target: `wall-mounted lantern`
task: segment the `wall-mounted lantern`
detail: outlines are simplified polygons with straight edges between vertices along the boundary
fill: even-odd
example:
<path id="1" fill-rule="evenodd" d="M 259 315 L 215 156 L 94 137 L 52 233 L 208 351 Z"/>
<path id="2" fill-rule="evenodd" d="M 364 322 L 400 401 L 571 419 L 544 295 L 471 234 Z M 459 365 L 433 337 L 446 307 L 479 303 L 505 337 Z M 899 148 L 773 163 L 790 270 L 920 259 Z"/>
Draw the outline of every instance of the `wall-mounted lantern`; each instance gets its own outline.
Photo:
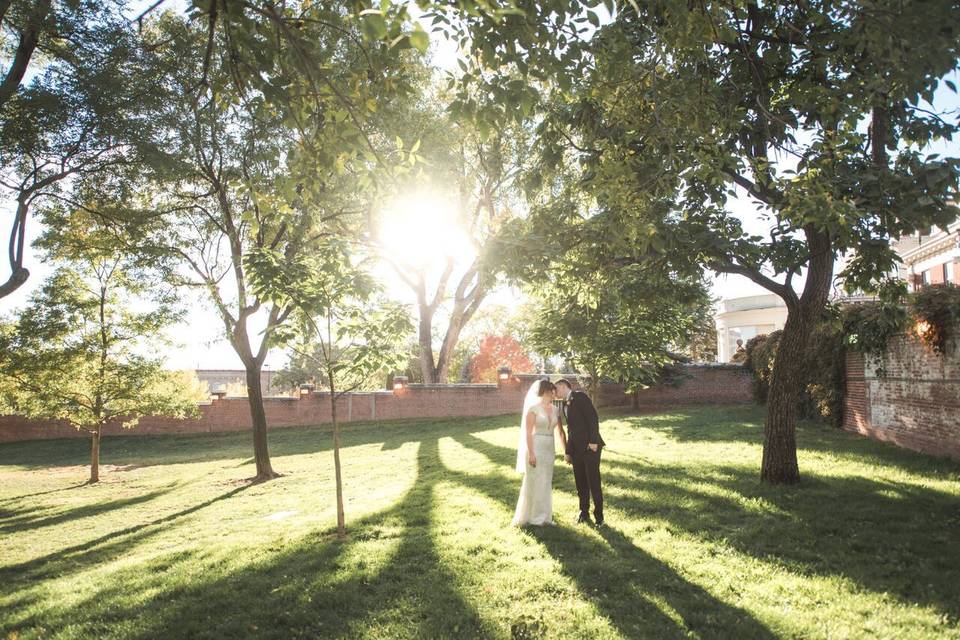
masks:
<path id="1" fill-rule="evenodd" d="M 300 385 L 299 386 L 299 397 L 302 399 L 309 397 L 315 389 L 315 384 L 305 383 Z"/>

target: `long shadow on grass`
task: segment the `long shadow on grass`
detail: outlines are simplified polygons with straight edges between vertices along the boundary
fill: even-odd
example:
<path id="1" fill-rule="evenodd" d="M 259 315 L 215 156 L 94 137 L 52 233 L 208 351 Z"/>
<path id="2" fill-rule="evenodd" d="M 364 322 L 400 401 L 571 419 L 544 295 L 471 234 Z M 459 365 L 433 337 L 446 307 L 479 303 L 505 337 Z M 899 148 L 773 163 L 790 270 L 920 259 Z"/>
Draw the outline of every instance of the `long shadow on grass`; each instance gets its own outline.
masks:
<path id="1" fill-rule="evenodd" d="M 663 562 L 633 544 L 625 535 L 613 528 L 605 528 L 601 533 L 607 545 L 600 544 L 582 528 L 572 529 L 561 525 L 528 530 L 562 566 L 564 574 L 570 577 L 584 596 L 626 637 L 643 638 L 689 637 L 691 633 L 707 638 L 775 638 L 765 626 L 744 610 L 721 601 L 701 587 L 685 579 Z M 448 479 L 472 488 L 511 509 L 517 498 L 518 482 L 497 474 L 477 475 L 447 470 Z M 506 447 L 492 444 L 471 434 L 454 436 L 461 444 L 483 454 L 497 465 L 509 465 L 515 452 Z M 670 609 L 680 620 L 667 614 Z"/>
<path id="2" fill-rule="evenodd" d="M 809 472 L 797 487 L 775 487 L 762 484 L 756 477 L 756 468 L 721 464 L 705 465 L 698 472 L 683 466 L 645 463 L 619 455 L 604 459 L 603 470 L 608 505 L 634 517 L 654 520 L 712 543 L 729 546 L 744 554 L 791 568 L 799 574 L 840 575 L 873 592 L 894 594 L 905 602 L 934 606 L 955 621 L 960 619 L 960 556 L 950 551 L 960 520 L 960 501 L 957 496 L 912 483 L 875 480 L 860 476 L 818 476 Z M 460 443 L 485 455 L 496 464 L 512 466 L 514 451 L 470 435 L 456 436 Z M 555 475 L 555 486 L 571 490 L 568 479 Z M 836 439 L 834 445 L 842 448 L 847 441 Z M 883 464 L 883 460 L 867 459 L 875 465 Z"/>
<path id="3" fill-rule="evenodd" d="M 62 492 L 83 487 L 88 487 L 91 485 L 87 482 L 82 482 L 73 485 L 27 494 L 22 494 L 13 496 L 9 496 L 0 500 L 0 505 L 4 505 L 16 503 L 28 498 Z"/>
<path id="4" fill-rule="evenodd" d="M 243 485 L 205 501 L 153 520 L 108 533 L 100 537 L 47 554 L 22 563 L 4 566 L 0 566 L 0 583 L 4 587 L 13 586 L 15 582 L 29 582 L 75 570 L 81 570 L 122 554 L 132 547 L 159 533 L 159 527 L 196 512 L 204 508 L 231 497 L 247 489 L 251 485 Z"/>
<path id="5" fill-rule="evenodd" d="M 643 464 L 613 459 L 607 463 L 606 481 L 611 493 L 620 492 L 608 502 L 634 517 L 657 520 L 707 541 L 726 546 L 768 562 L 784 565 L 800 574 L 840 575 L 875 593 L 893 593 L 905 602 L 934 606 L 955 620 L 960 616 L 960 556 L 948 551 L 960 520 L 960 502 L 955 495 L 908 483 L 874 480 L 860 476 L 837 477 L 808 474 L 801 485 L 794 487 L 772 487 L 759 483 L 753 468 L 718 464 L 703 468 L 698 474 L 680 466 Z"/>
<path id="6" fill-rule="evenodd" d="M 52 515 L 44 515 L 47 511 L 43 509 L 31 508 L 16 515 L 0 517 L 0 533 L 12 534 L 55 525 L 88 517 L 100 515 L 118 509 L 147 502 L 168 493 L 173 490 L 174 485 L 167 488 L 136 496 L 84 505 L 77 507 L 58 511 Z"/>
<path id="7" fill-rule="evenodd" d="M 340 542 L 329 531 L 308 535 L 273 555 L 252 561 L 239 570 L 210 568 L 184 586 L 165 585 L 150 565 L 132 568 L 111 577 L 111 584 L 88 600 L 60 613 L 62 619 L 92 632 L 105 623 L 121 622 L 135 630 L 124 637 L 148 639 L 163 637 L 219 638 L 354 637 L 365 634 L 375 637 L 443 638 L 448 637 L 486 637 L 496 634 L 458 590 L 456 576 L 441 558 L 432 536 L 434 494 L 437 484 L 446 478 L 439 461 L 438 440 L 421 439 L 417 455 L 417 475 L 410 490 L 401 500 L 388 509 L 350 523 L 351 538 Z M 131 592 L 156 592 L 151 598 L 126 608 L 117 605 Z M 396 542 L 383 559 L 368 555 L 370 540 L 376 548 L 386 541 Z M 50 625 L 49 619 L 25 621 L 25 625 Z"/>
<path id="8" fill-rule="evenodd" d="M 621 418 L 633 426 L 661 434 L 677 442 L 720 443 L 726 442 L 758 445 L 762 443 L 764 418 L 763 407 L 733 406 L 735 407 L 685 408 L 671 410 L 669 414 L 653 416 L 641 415 Z M 813 421 L 799 421 L 798 426 L 798 449 L 801 456 L 801 476 L 804 472 L 802 456 L 806 452 L 826 453 L 843 461 L 874 465 L 879 463 L 921 475 L 956 474 L 960 468 L 955 462 L 945 458 L 936 458 L 911 451 L 886 443 L 882 443 Z"/>
<path id="9" fill-rule="evenodd" d="M 225 460 L 243 464 L 250 462 L 250 437 L 247 431 L 238 432 L 178 435 L 104 436 L 101 447 L 101 463 L 120 466 L 134 464 L 139 467 Z M 47 468 L 61 466 L 85 466 L 89 461 L 89 442 L 85 439 L 55 439 L 49 440 L 0 444 L 0 457 L 4 464 L 33 468 Z M 398 449 L 406 443 L 418 442 L 438 424 L 449 424 L 449 420 L 409 420 L 378 423 L 349 423 L 342 426 L 342 447 L 379 444 L 382 450 Z M 282 456 L 330 452 L 332 446 L 331 427 L 327 425 L 274 429 L 270 430 L 270 448 L 276 470 L 283 471 Z M 458 419 L 458 426 L 485 428 L 501 428 L 514 419 L 503 417 Z"/>

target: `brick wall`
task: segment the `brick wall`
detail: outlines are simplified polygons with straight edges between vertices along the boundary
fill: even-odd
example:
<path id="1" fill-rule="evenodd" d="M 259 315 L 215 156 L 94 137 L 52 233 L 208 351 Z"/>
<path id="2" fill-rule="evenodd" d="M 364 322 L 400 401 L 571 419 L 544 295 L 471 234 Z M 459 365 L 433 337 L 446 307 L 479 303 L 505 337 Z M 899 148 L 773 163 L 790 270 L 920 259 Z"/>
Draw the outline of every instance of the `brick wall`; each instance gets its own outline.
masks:
<path id="1" fill-rule="evenodd" d="M 637 392 L 639 408 L 658 408 L 676 404 L 735 404 L 752 402 L 750 374 L 740 364 L 710 364 L 706 365 L 690 365 L 683 368 L 684 378 L 679 386 L 659 385 Z"/>
<path id="2" fill-rule="evenodd" d="M 856 353 L 847 353 L 847 375 L 844 414 L 844 428 L 876 439 L 891 442 L 909 449 L 960 459 L 960 345 L 955 339 L 944 354 L 935 354 L 910 336 L 900 336 L 892 340 L 881 361 L 885 375 L 879 376 L 875 364 Z"/>
<path id="3" fill-rule="evenodd" d="M 343 421 L 385 421 L 401 419 L 492 416 L 520 412 L 527 388 L 538 376 L 518 373 L 510 381 L 500 385 L 410 385 L 401 392 L 385 391 L 350 393 L 340 398 L 337 405 L 338 417 Z M 655 387 L 641 392 L 638 398 L 641 408 L 659 408 L 679 404 L 750 402 L 749 378 L 740 365 L 693 365 L 686 368 L 688 375 L 679 387 Z M 217 432 L 248 430 L 251 423 L 247 398 L 223 398 L 200 406 L 200 418 L 188 420 L 151 417 L 142 418 L 137 428 L 126 430 L 116 424 L 105 427 L 105 435 L 128 435 Z M 264 398 L 264 404 L 269 426 L 273 428 L 330 423 L 330 403 L 328 393 L 316 392 L 299 398 Z M 47 421 L 32 421 L 16 416 L 0 416 L 0 442 L 86 436 L 65 424 Z M 600 388 L 599 408 L 629 406 L 632 400 L 618 384 L 604 384 Z"/>

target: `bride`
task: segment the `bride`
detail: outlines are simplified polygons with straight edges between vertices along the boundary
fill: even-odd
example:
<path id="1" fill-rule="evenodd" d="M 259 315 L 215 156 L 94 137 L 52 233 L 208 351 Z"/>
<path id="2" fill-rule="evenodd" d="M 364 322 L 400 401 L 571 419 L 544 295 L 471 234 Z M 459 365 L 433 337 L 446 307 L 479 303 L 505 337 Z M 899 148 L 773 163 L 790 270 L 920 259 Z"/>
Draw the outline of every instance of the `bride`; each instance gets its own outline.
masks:
<path id="1" fill-rule="evenodd" d="M 558 411 L 553 405 L 556 387 L 546 379 L 534 382 L 526 396 L 520 426 L 516 471 L 524 474 L 513 522 L 515 526 L 534 525 L 552 525 L 552 481 L 555 455 L 554 428 L 558 432 L 564 451 L 566 447 L 566 436 L 559 420 Z"/>

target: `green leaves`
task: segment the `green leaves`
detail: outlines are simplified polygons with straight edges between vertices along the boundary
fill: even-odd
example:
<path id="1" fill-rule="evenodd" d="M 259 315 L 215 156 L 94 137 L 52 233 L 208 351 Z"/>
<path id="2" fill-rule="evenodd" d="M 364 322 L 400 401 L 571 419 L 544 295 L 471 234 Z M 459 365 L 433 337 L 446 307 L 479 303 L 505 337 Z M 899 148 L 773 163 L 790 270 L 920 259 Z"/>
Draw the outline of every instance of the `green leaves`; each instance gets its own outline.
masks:
<path id="1" fill-rule="evenodd" d="M 356 264 L 345 245 L 332 242 L 319 247 L 317 252 L 291 261 L 272 252 L 261 252 L 246 261 L 258 295 L 296 309 L 295 322 L 277 329 L 275 342 L 292 350 L 288 377 L 296 382 L 312 382 L 330 386 L 339 392 L 348 391 L 364 384 L 379 371 L 399 366 L 406 358 L 405 341 L 413 330 L 408 310 L 402 306 L 383 299 L 376 284 L 363 268 Z M 301 373 L 291 377 L 294 370 Z"/>
<path id="2" fill-rule="evenodd" d="M 360 13 L 360 21 L 361 29 L 365 38 L 372 41 L 377 41 L 385 39 L 388 34 L 388 27 L 385 16 L 378 10 L 369 9 Z"/>
<path id="3" fill-rule="evenodd" d="M 94 429 L 111 420 L 122 419 L 125 427 L 135 426 L 140 415 L 187 416 L 197 414 L 198 389 L 183 376 L 175 376 L 164 370 L 162 359 L 154 354 L 164 342 L 163 332 L 179 317 L 163 287 L 137 279 L 144 276 L 128 270 L 128 264 L 118 260 L 108 261 L 96 255 L 87 261 L 64 265 L 50 277 L 14 322 L 0 324 L 0 390 L 5 396 L 3 403 L 19 414 L 38 419 L 62 419 L 79 429 Z"/>
<path id="4" fill-rule="evenodd" d="M 430 44 L 430 39 L 428 35 L 418 23 L 409 36 L 410 44 L 421 53 L 426 53 Z"/>

